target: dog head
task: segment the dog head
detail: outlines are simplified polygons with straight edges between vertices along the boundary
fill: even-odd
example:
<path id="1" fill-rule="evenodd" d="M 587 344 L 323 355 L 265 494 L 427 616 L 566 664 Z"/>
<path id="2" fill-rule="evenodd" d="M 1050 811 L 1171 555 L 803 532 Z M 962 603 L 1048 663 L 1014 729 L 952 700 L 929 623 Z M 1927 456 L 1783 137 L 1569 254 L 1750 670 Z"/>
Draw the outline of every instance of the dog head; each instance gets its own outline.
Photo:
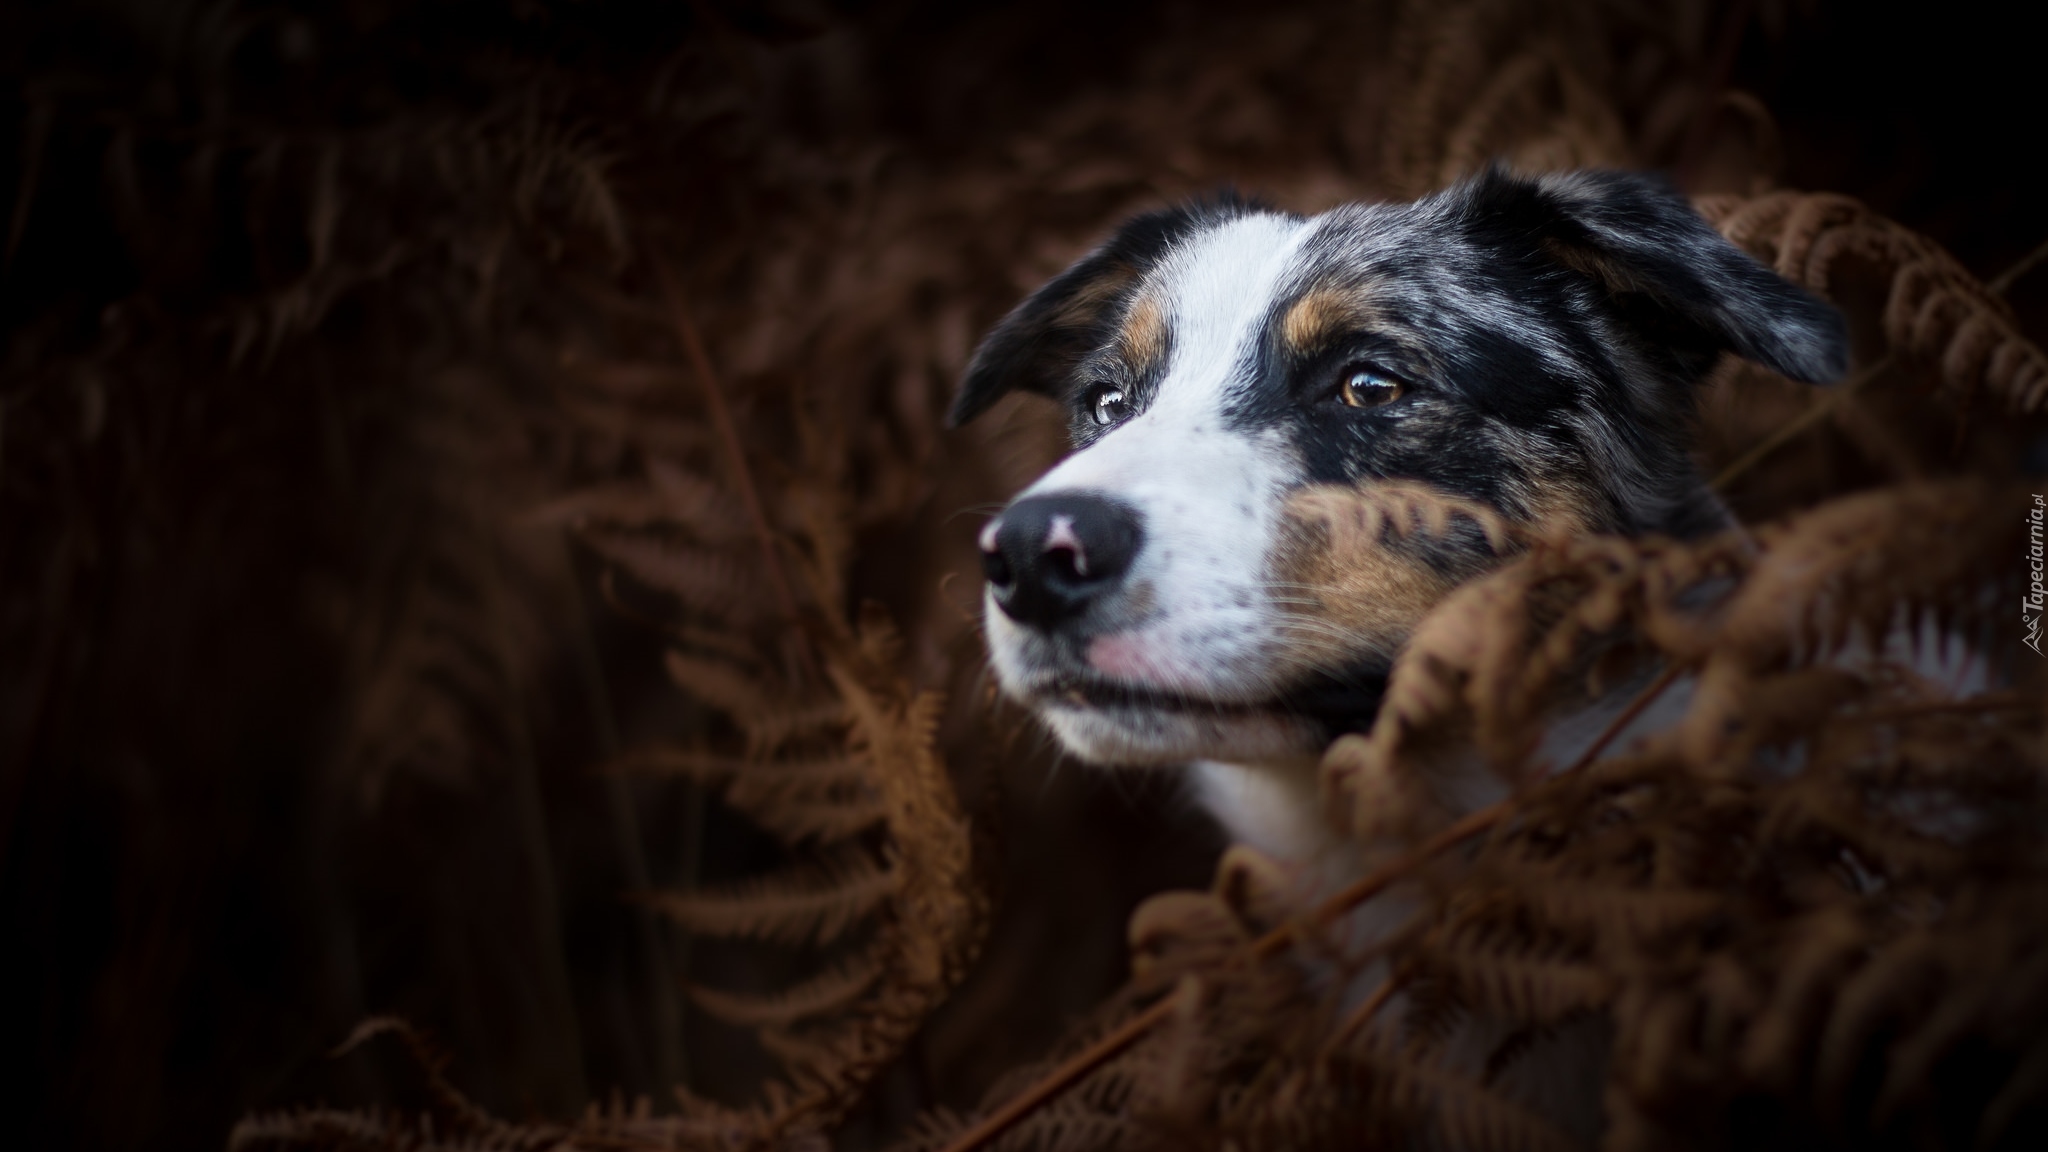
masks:
<path id="1" fill-rule="evenodd" d="M 1096 762 L 1267 761 L 1314 755 L 1338 732 L 1370 724 L 1388 668 L 1416 621 L 1457 583 L 1497 560 L 1485 534 L 1467 526 L 1426 536 L 1381 532 L 1371 549 L 1332 560 L 1326 537 L 1290 503 L 1322 485 L 1420 484 L 1518 523 L 1631 534 L 1694 535 L 1720 526 L 1725 516 L 1692 467 L 1686 445 L 1694 385 L 1730 350 L 1800 381 L 1834 380 L 1845 369 L 1846 340 L 1840 315 L 1728 244 L 1672 190 L 1642 176 L 1594 172 L 1526 178 L 1495 170 L 1412 204 L 1355 204 L 1305 218 L 1230 198 L 1140 216 L 1016 308 L 975 352 L 951 417 L 964 423 L 1014 389 L 1045 395 L 1066 409 L 1076 451 L 1012 502 L 981 534 L 991 661 L 1005 690 L 1041 715 L 1071 751 Z"/>

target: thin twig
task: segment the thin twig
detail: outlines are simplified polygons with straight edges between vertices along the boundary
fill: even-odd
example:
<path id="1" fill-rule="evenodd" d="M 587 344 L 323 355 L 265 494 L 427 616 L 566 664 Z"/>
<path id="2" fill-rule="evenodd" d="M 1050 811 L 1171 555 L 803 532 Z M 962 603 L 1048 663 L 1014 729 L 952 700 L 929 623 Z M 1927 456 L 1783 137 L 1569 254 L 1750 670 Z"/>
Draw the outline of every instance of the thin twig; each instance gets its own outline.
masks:
<path id="1" fill-rule="evenodd" d="M 947 1146 L 942 1152 L 972 1152 L 1001 1134 L 1021 1119 L 1139 1040 L 1174 1013 L 1181 992 L 1163 998 L 1063 1064 L 1005 1104 Z"/>
<path id="2" fill-rule="evenodd" d="M 1373 993 L 1370 997 L 1346 1018 L 1324 1048 L 1325 1053 L 1333 1053 L 1338 1046 L 1361 1029 L 1390 1001 L 1401 985 L 1401 981 L 1390 974 Z"/>
<path id="3" fill-rule="evenodd" d="M 1714 489 L 1723 490 L 1734 480 L 1779 448 L 1834 412 L 1843 402 L 1892 366 L 1896 359 L 1895 354 L 1887 354 L 1845 382 L 1821 394 L 1819 399 L 1798 416 L 1781 425 L 1768 436 L 1722 470 L 1710 483 Z"/>
<path id="4" fill-rule="evenodd" d="M 1591 763 L 1626 726 L 1633 721 L 1657 698 L 1670 687 L 1684 670 L 1684 665 L 1672 664 L 1648 685 L 1608 724 L 1594 741 L 1558 775 L 1574 773 Z"/>
<path id="5" fill-rule="evenodd" d="M 2046 240 L 1998 275 L 1986 283 L 1986 288 L 1995 295 L 2004 295 L 2016 281 L 2048 258 L 2048 241 Z"/>
<path id="6" fill-rule="evenodd" d="M 1320 929 L 1348 911 L 1418 871 L 1437 856 L 1500 823 L 1509 812 L 1509 803 L 1504 801 L 1470 814 L 1437 833 L 1421 845 L 1341 890 L 1322 904 L 1301 924 L 1282 925 L 1252 945 L 1253 955 L 1263 958 L 1275 954 L 1299 937 L 1305 929 Z"/>
<path id="7" fill-rule="evenodd" d="M 688 356 L 703 393 L 707 411 L 726 450 L 735 486 L 754 526 L 763 557 L 765 570 L 773 586 L 785 618 L 793 623 L 800 619 L 793 589 L 785 573 L 777 547 L 775 533 L 754 484 L 743 447 L 717 377 L 673 277 L 665 263 L 658 259 L 652 262 L 671 311 L 680 342 Z"/>

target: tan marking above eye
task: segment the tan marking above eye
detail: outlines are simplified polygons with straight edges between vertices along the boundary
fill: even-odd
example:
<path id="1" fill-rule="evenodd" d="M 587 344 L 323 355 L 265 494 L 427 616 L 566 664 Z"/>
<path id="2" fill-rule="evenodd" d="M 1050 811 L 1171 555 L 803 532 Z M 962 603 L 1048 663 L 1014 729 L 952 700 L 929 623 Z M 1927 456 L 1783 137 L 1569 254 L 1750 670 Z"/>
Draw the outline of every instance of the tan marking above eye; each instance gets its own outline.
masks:
<path id="1" fill-rule="evenodd" d="M 1291 305 L 1280 321 L 1280 337 L 1295 353 L 1314 353 L 1331 339 L 1346 332 L 1375 326 L 1378 318 L 1369 301 L 1359 292 L 1325 287 L 1309 290 Z"/>
<path id="2" fill-rule="evenodd" d="M 1146 293 L 1133 300 L 1125 314 L 1118 335 L 1119 350 L 1132 368 L 1141 374 L 1149 366 L 1165 356 L 1167 341 L 1167 327 L 1164 309 L 1152 294 Z"/>

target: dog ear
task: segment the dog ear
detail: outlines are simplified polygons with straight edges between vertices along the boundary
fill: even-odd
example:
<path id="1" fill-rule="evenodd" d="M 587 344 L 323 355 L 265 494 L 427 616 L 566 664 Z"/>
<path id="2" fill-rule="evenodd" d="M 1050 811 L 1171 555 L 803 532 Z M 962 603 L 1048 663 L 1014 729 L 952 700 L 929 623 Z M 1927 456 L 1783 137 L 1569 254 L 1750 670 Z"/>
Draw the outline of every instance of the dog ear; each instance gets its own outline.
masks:
<path id="1" fill-rule="evenodd" d="M 1007 393 L 1017 389 L 1056 398 L 1062 393 L 1069 370 L 1101 342 L 1119 299 L 1178 240 L 1208 220 L 1248 210 L 1249 204 L 1227 191 L 1214 201 L 1145 213 L 1128 221 L 1107 241 L 1027 298 L 997 325 L 976 350 L 966 370 L 948 418 L 948 427 L 959 427 L 982 413 Z"/>
<path id="2" fill-rule="evenodd" d="M 1847 369 L 1848 345 L 1845 321 L 1834 307 L 1774 273 L 1720 235 L 1668 183 L 1643 175 L 1611 171 L 1586 171 L 1522 178 L 1495 167 L 1473 181 L 1467 191 L 1475 219 L 1493 218 L 1527 236 L 1537 236 L 1553 258 L 1597 280 L 1613 297 L 1647 298 L 1666 319 L 1704 339 L 1711 347 L 1732 351 L 1795 380 L 1820 384 L 1840 378 Z"/>

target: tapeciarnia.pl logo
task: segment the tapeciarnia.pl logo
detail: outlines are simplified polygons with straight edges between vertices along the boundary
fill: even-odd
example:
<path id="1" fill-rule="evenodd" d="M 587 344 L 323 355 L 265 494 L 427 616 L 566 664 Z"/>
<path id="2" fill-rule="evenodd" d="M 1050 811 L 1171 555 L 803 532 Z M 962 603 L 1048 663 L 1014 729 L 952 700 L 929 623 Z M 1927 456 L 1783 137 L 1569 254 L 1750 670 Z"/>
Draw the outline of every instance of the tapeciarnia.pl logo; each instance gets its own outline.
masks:
<path id="1" fill-rule="evenodd" d="M 2048 601 L 2048 590 L 2044 587 L 2044 539 L 2044 499 L 2041 494 L 2035 494 L 2029 514 L 2029 559 L 2031 575 L 2030 590 L 2023 603 L 2022 622 L 2026 632 L 2022 642 L 2039 655 L 2044 655 L 2041 645 L 2044 603 Z"/>

